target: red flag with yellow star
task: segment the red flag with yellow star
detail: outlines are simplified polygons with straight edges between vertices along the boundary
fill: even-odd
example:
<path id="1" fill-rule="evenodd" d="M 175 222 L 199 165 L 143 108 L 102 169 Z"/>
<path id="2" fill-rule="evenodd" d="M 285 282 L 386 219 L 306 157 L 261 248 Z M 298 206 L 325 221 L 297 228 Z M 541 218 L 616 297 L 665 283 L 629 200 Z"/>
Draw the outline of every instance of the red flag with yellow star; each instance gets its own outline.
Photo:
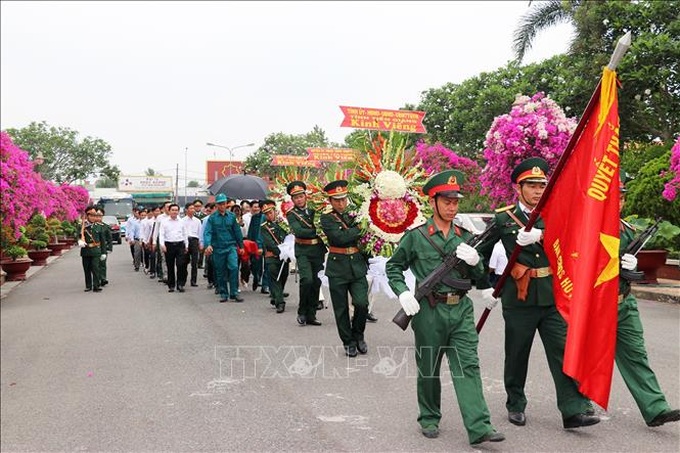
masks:
<path id="1" fill-rule="evenodd" d="M 553 283 L 556 305 L 568 324 L 563 371 L 576 380 L 582 393 L 606 410 L 609 399 L 616 343 L 619 258 L 619 125 L 616 73 L 605 67 L 598 101 L 588 117 L 580 119 L 587 122 L 570 155 L 557 179 L 541 213 L 545 223 L 544 244 L 553 272 Z"/>

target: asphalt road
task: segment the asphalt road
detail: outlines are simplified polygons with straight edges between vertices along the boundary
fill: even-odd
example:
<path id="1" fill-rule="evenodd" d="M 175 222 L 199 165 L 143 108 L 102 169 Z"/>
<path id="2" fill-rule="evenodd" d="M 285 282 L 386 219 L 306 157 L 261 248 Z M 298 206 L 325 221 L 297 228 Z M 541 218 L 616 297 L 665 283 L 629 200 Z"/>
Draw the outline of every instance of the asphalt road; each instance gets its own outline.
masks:
<path id="1" fill-rule="evenodd" d="M 290 301 L 286 313 L 276 315 L 265 295 L 244 289 L 245 302 L 220 304 L 199 275 L 200 287 L 169 295 L 165 286 L 132 269 L 130 253 L 123 244 L 110 255 L 108 287 L 100 294 L 85 293 L 78 249 L 72 250 L 14 290 L 0 303 L 0 345 L 1 451 L 471 451 L 455 399 L 450 376 L 445 370 L 443 380 L 441 436 L 433 441 L 422 437 L 418 428 L 412 331 L 403 332 L 389 321 L 399 307 L 398 302 L 379 297 L 374 310 L 380 322 L 367 325 L 368 355 L 348 360 L 339 345 L 331 308 L 320 312 L 321 327 L 297 326 L 295 319 L 297 288 L 292 274 L 289 281 Z M 617 370 L 615 374 L 608 413 L 598 409 L 604 420 L 597 426 L 568 432 L 563 430 L 555 402 L 554 388 L 539 340 L 535 343 L 529 372 L 527 426 L 520 428 L 507 423 L 502 378 L 503 334 L 500 310 L 493 311 L 480 337 L 480 358 L 486 397 L 496 428 L 507 435 L 505 443 L 483 445 L 479 450 L 504 451 L 676 452 L 680 450 L 680 423 L 653 429 L 646 427 Z M 680 305 L 639 301 L 651 363 L 672 407 L 680 406 Z"/>

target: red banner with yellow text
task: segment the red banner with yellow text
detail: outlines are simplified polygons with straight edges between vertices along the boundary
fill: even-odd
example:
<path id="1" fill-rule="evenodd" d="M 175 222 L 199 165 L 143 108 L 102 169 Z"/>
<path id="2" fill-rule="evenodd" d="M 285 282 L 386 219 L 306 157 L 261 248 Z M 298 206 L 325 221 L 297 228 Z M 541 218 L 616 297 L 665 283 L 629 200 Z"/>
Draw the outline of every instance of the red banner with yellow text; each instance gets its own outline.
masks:
<path id="1" fill-rule="evenodd" d="M 356 160 L 357 154 L 356 150 L 349 148 L 307 148 L 309 159 L 318 161 L 331 162 L 350 162 Z"/>
<path id="2" fill-rule="evenodd" d="M 553 271 L 553 285 L 556 305 L 568 324 L 563 371 L 577 381 L 581 392 L 602 407 L 607 408 L 610 392 L 616 343 L 619 264 L 619 125 L 616 72 L 605 68 L 602 79 L 599 101 L 589 118 L 583 118 L 587 123 L 557 179 L 541 213 L 545 222 L 544 246 Z"/>
<path id="3" fill-rule="evenodd" d="M 345 116 L 340 127 L 350 127 L 358 129 L 365 129 L 414 133 L 426 133 L 426 130 L 422 122 L 426 112 L 419 111 L 399 110 L 389 110 L 372 108 L 339 106 Z"/>
<path id="4" fill-rule="evenodd" d="M 274 155 L 270 164 L 272 166 L 286 166 L 309 167 L 319 168 L 320 162 L 313 160 L 309 160 L 309 156 L 291 155 Z"/>

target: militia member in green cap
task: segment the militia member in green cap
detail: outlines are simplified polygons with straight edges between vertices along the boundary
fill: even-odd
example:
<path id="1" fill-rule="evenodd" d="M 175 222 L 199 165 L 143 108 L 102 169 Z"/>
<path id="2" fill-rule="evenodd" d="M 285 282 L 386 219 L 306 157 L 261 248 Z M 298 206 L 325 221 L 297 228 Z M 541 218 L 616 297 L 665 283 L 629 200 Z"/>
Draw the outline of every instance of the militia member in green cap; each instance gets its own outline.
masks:
<path id="1" fill-rule="evenodd" d="M 333 211 L 320 215 L 320 223 L 329 243 L 329 253 L 326 266 L 326 275 L 329 281 L 330 293 L 338 332 L 346 353 L 350 357 L 356 357 L 357 353 L 366 354 L 368 349 L 364 338 L 364 334 L 368 311 L 368 283 L 366 277 L 368 270 L 366 258 L 357 246 L 361 231 L 347 211 L 348 201 L 348 182 L 344 180 L 337 180 L 327 184 L 324 189 Z M 350 322 L 348 294 L 351 294 L 354 308 L 354 316 Z"/>
<path id="2" fill-rule="evenodd" d="M 415 336 L 415 356 L 418 369 L 417 390 L 419 409 L 418 421 L 423 435 L 429 438 L 438 437 L 441 414 L 440 402 L 441 398 L 440 368 L 443 354 L 446 353 L 459 406 L 470 444 L 475 445 L 486 441 L 497 442 L 505 440 L 504 435 L 496 431 L 490 422 L 490 414 L 483 394 L 478 355 L 478 336 L 475 329 L 473 304 L 465 291 L 441 283 L 433 295 L 432 306 L 427 298 L 417 300 L 406 284 L 403 272 L 410 268 L 419 283 L 443 262 L 444 258 L 453 253 L 462 260 L 461 265 L 451 273 L 453 278 L 484 280 L 484 266 L 477 251 L 464 242 L 473 235 L 453 223 L 457 211 L 464 177 L 460 171 L 450 170 L 436 174 L 429 179 L 423 188 L 433 210 L 433 216 L 424 224 L 407 232 L 385 267 L 390 286 L 398 296 L 405 313 L 412 316 L 412 326 Z"/>
<path id="3" fill-rule="evenodd" d="M 298 180 L 290 182 L 287 186 L 287 192 L 291 197 L 294 207 L 288 211 L 286 215 L 291 231 L 295 236 L 295 253 L 299 278 L 299 291 L 300 297 L 297 320 L 298 324 L 320 326 L 321 322 L 316 319 L 316 314 L 321 283 L 318 274 L 323 268 L 323 263 L 326 251 L 326 246 L 318 235 L 314 221 L 315 212 L 307 207 L 306 183 Z"/>
<path id="4" fill-rule="evenodd" d="M 624 276 L 628 274 L 621 273 L 619 280 L 618 313 L 617 335 L 615 359 L 621 375 L 636 403 L 647 425 L 651 427 L 661 426 L 666 423 L 680 421 L 680 409 L 671 409 L 661 389 L 655 374 L 649 364 L 648 357 L 644 341 L 642 324 L 639 315 L 636 298 L 631 292 L 631 283 Z M 630 225 L 621 219 L 620 240 L 621 268 L 630 271 L 635 271 L 637 266 L 637 258 L 633 255 L 625 252 L 634 237 L 635 229 Z M 621 172 L 622 179 L 620 189 L 620 210 L 624 208 L 626 191 L 624 181 L 627 175 Z"/>
<path id="5" fill-rule="evenodd" d="M 81 248 L 80 253 L 83 268 L 85 276 L 86 292 L 90 291 L 101 292 L 101 283 L 100 264 L 102 253 L 105 253 L 106 245 L 106 240 L 104 228 L 97 221 L 98 217 L 94 206 L 88 206 L 85 211 L 86 217 L 83 221 L 79 243 Z"/>
<path id="6" fill-rule="evenodd" d="M 506 405 L 509 422 L 522 427 L 526 424 L 525 411 L 527 400 L 524 390 L 527 376 L 528 362 L 536 330 L 540 335 L 556 389 L 558 408 L 562 415 L 564 429 L 571 429 L 599 423 L 600 418 L 587 414 L 593 409 L 589 401 L 578 390 L 576 383 L 562 371 L 567 325 L 555 306 L 552 287 L 552 274 L 549 263 L 541 242 L 544 224 L 540 216 L 532 229 L 527 233 L 524 227 L 545 190 L 549 168 L 545 160 L 535 157 L 524 160 L 516 166 L 511 175 L 518 197 L 518 203 L 497 210 L 491 234 L 478 248 L 488 261 L 496 241 L 501 240 L 507 255 L 511 255 L 516 245 L 521 245 L 522 249 L 502 289 L 501 298 L 505 323 L 505 353 L 504 380 L 507 397 Z M 493 309 L 495 303 L 486 306 Z"/>
<path id="7" fill-rule="evenodd" d="M 260 204 L 262 208 L 262 212 L 265 217 L 265 222 L 262 224 L 260 236 L 262 240 L 265 264 L 265 272 L 269 272 L 269 285 L 272 303 L 276 308 L 276 313 L 283 313 L 285 309 L 284 290 L 289 272 L 289 260 L 283 262 L 279 257 L 281 252 L 279 245 L 283 243 L 286 235 L 285 231 L 277 221 L 276 205 L 273 200 L 263 200 Z"/>

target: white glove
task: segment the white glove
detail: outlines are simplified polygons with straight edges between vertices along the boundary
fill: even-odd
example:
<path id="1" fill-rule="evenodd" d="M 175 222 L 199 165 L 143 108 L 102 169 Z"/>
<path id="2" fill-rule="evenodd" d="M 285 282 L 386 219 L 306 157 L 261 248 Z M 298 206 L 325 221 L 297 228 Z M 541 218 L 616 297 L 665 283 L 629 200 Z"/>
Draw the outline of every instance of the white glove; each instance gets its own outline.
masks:
<path id="1" fill-rule="evenodd" d="M 477 251 L 472 247 L 465 243 L 461 243 L 457 248 L 455 252 L 456 256 L 471 266 L 476 266 L 480 260 L 480 257 Z"/>
<path id="2" fill-rule="evenodd" d="M 79 247 L 83 248 L 87 246 L 87 244 L 84 240 L 80 239 L 79 241 L 78 239 L 78 243 Z"/>
<path id="3" fill-rule="evenodd" d="M 537 242 L 541 240 L 542 230 L 534 228 L 527 232 L 523 229 L 518 233 L 516 241 L 518 245 L 523 246 L 529 245 Z"/>
<path id="4" fill-rule="evenodd" d="M 482 300 L 484 304 L 487 309 L 492 310 L 498 303 L 500 299 L 493 297 L 494 288 L 489 288 L 487 289 L 481 290 Z"/>
<path id="5" fill-rule="evenodd" d="M 414 296 L 410 291 L 405 291 L 399 295 L 399 301 L 404 311 L 407 315 L 412 316 L 416 314 L 420 309 L 420 304 Z"/>
<path id="6" fill-rule="evenodd" d="M 626 253 L 621 258 L 621 267 L 626 270 L 634 270 L 636 269 L 638 260 L 634 255 Z"/>
<path id="7" fill-rule="evenodd" d="M 107 259 L 107 255 L 106 254 L 102 254 L 101 256 L 100 254 L 100 261 L 105 261 Z"/>

